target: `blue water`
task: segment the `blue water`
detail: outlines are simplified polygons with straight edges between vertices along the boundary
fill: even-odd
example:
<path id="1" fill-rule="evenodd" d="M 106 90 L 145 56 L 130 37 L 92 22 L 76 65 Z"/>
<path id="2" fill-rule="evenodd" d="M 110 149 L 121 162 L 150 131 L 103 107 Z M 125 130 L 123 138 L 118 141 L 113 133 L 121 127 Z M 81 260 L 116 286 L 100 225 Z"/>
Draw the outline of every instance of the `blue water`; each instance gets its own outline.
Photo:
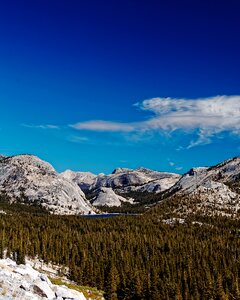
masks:
<path id="1" fill-rule="evenodd" d="M 91 218 L 107 218 L 111 217 L 126 216 L 136 216 L 139 214 L 129 214 L 113 213 L 108 213 L 104 214 L 95 214 L 83 215 L 80 217 Z"/>

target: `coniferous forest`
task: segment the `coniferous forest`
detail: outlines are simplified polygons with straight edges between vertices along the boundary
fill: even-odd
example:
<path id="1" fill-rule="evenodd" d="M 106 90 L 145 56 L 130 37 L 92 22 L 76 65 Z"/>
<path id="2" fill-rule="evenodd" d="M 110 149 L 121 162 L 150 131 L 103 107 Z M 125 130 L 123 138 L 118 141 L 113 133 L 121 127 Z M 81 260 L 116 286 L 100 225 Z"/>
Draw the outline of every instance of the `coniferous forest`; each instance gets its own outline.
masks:
<path id="1" fill-rule="evenodd" d="M 18 263 L 22 263 L 26 255 L 32 257 L 37 256 L 45 261 L 64 265 L 69 267 L 69 278 L 81 285 L 88 285 L 104 290 L 106 299 L 149 299 L 154 300 L 167 299 L 185 300 L 215 299 L 219 300 L 232 299 L 240 299 L 239 279 L 240 275 L 240 221 L 226 219 L 218 217 L 194 217 L 200 223 L 194 223 L 190 216 L 185 224 L 165 225 L 157 213 L 138 216 L 90 219 L 77 216 L 59 216 L 51 215 L 35 207 L 28 207 L 18 204 L 10 205 L 2 198 L 0 208 L 6 210 L 7 214 L 0 214 L 0 256 L 3 256 L 3 251 L 7 248 L 7 255 L 12 255 Z"/>

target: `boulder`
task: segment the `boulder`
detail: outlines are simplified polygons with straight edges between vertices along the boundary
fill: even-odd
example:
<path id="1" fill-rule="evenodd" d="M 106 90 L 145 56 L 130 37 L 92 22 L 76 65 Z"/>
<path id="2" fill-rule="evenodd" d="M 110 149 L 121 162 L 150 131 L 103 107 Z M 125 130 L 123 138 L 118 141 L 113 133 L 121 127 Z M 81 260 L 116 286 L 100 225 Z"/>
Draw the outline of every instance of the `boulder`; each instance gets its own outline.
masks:
<path id="1" fill-rule="evenodd" d="M 48 299 L 53 299 L 55 298 L 55 294 L 51 288 L 46 281 L 42 281 L 41 279 L 36 279 L 31 287 L 31 289 L 33 293 L 38 295 L 42 297 L 46 297 Z"/>
<path id="2" fill-rule="evenodd" d="M 64 286 L 55 286 L 54 288 L 57 299 L 74 300 L 86 300 L 85 295 L 84 297 L 83 293 L 71 289 L 71 290 Z"/>

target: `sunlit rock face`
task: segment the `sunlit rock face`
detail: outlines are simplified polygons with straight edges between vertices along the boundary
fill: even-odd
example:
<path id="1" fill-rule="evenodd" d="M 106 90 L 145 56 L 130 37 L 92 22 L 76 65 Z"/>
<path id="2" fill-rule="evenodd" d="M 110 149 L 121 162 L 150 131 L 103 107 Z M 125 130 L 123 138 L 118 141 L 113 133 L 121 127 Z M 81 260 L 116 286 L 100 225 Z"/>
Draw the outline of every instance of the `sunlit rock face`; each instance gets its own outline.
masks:
<path id="1" fill-rule="evenodd" d="M 59 175 L 51 165 L 35 156 L 29 155 L 19 155 L 17 156 L 0 158 L 0 192 L 6 194 L 14 201 L 18 200 L 28 203 L 34 203 L 40 205 L 53 213 L 60 214 L 87 214 L 90 212 L 94 213 L 94 209 L 86 199 L 84 194 L 77 184 Z"/>
<path id="2" fill-rule="evenodd" d="M 8 259 L 0 259 L 0 300 L 10 300 L 14 299 L 19 300 L 38 300 L 42 299 L 61 300 L 67 299 L 76 300 L 87 300 L 82 293 L 64 286 L 60 286 L 52 284 L 47 275 L 36 270 L 32 268 L 31 264 L 21 265 L 17 265 L 12 259 L 6 258 Z"/>

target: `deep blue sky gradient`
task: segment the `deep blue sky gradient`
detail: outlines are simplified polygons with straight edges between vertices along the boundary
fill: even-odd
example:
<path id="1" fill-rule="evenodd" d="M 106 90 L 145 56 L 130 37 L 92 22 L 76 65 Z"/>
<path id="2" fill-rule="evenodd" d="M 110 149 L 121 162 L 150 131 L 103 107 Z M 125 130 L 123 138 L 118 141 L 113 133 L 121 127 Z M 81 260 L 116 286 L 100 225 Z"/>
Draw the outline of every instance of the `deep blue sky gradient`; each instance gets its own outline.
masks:
<path id="1" fill-rule="evenodd" d="M 185 144 L 185 135 L 173 137 L 171 141 L 163 142 L 161 136 L 153 139 L 134 142 L 124 139 L 121 134 L 81 132 L 68 128 L 69 124 L 91 120 L 104 120 L 126 122 L 133 122 L 147 118 L 147 114 L 137 109 L 134 104 L 153 97 L 194 98 L 222 95 L 240 95 L 240 34 L 239 1 L 135 1 L 131 0 L 93 1 L 12 1 L 0 1 L 0 153 L 10 155 L 20 153 L 33 153 L 50 162 L 60 171 L 69 168 L 78 170 L 109 173 L 117 166 L 132 168 L 142 166 L 160 170 L 176 171 L 176 166 L 183 168 L 181 173 L 193 165 L 210 165 L 232 156 L 239 155 L 239 138 L 217 139 L 209 145 L 201 146 L 184 151 L 175 150 Z M 62 127 L 59 129 L 41 129 L 33 126 L 52 124 Z M 174 166 L 169 165 L 170 160 L 174 162 Z"/>

